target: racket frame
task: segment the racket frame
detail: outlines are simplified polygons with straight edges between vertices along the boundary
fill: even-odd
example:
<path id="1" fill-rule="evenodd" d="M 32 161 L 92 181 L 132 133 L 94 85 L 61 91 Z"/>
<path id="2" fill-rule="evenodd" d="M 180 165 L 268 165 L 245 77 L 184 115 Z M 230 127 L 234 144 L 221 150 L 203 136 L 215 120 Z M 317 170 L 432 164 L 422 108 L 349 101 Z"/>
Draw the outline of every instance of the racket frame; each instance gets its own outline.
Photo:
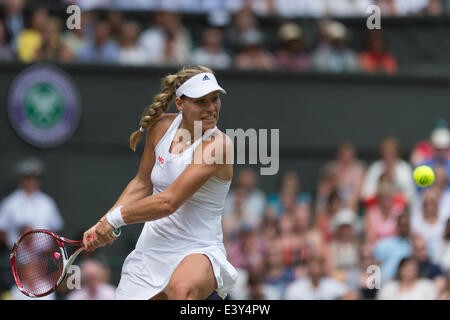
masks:
<path id="1" fill-rule="evenodd" d="M 67 271 L 81 251 L 83 251 L 82 241 L 76 241 L 68 239 L 61 237 L 54 233 L 50 231 L 42 229 L 35 229 L 27 232 L 22 235 L 15 243 L 11 251 L 10 258 L 10 264 L 14 280 L 19 290 L 24 294 L 29 297 L 36 298 L 45 296 L 56 290 L 65 278 Z M 34 294 L 26 290 L 23 286 L 18 276 L 16 265 L 16 254 L 17 248 L 24 237 L 31 233 L 45 233 L 51 236 L 56 239 L 61 251 L 61 256 L 63 260 L 63 269 L 61 273 L 60 277 L 56 283 L 51 289 L 46 292 L 39 294 Z M 79 247 L 69 258 L 68 256 L 64 243 L 72 245 L 79 246 Z"/>

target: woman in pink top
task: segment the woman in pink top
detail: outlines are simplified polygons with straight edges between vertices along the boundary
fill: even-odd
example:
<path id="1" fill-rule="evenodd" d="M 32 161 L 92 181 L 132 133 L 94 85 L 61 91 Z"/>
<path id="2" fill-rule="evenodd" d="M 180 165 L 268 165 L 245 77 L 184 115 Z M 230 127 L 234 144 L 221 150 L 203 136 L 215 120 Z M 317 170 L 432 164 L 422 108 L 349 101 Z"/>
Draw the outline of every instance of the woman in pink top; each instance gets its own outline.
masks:
<path id="1" fill-rule="evenodd" d="M 367 210 L 365 218 L 365 232 L 367 243 L 373 244 L 379 240 L 388 237 L 396 235 L 397 231 L 397 218 L 402 212 L 403 206 L 398 206 L 394 201 L 394 196 L 396 191 L 394 185 L 387 181 L 380 183 L 377 194 L 377 201 Z"/>

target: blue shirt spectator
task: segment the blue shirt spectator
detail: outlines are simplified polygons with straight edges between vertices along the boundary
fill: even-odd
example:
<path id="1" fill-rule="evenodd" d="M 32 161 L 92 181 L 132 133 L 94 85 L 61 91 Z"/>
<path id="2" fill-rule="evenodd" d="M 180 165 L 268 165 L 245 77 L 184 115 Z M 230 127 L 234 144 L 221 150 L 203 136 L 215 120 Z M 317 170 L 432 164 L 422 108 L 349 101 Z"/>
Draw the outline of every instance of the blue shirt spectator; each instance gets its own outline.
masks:
<path id="1" fill-rule="evenodd" d="M 375 244 L 374 251 L 374 256 L 381 264 L 381 280 L 383 284 L 395 277 L 400 261 L 404 258 L 409 257 L 412 253 L 412 243 L 410 229 L 410 218 L 408 213 L 404 213 L 399 216 L 397 221 L 398 235 L 382 239 Z"/>
<path id="2" fill-rule="evenodd" d="M 80 53 L 79 59 L 85 62 L 109 62 L 113 63 L 118 61 L 119 53 L 119 47 L 116 42 L 109 38 L 110 31 L 109 26 L 106 22 L 100 22 L 95 26 L 94 39 L 88 41 L 86 45 Z"/>

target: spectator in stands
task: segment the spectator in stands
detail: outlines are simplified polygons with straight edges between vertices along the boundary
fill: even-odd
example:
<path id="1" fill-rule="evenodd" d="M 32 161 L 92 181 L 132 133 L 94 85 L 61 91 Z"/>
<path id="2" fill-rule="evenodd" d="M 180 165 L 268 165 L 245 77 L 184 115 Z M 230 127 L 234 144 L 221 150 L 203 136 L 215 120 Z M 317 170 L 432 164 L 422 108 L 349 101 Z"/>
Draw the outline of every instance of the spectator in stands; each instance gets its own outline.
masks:
<path id="1" fill-rule="evenodd" d="M 17 54 L 20 61 L 28 63 L 35 61 L 36 55 L 37 50 L 41 47 L 42 43 L 42 33 L 44 32 L 49 16 L 47 9 L 43 8 L 37 8 L 32 14 L 29 20 L 29 27 L 28 27 L 20 32 L 17 37 Z"/>
<path id="2" fill-rule="evenodd" d="M 448 173 L 446 169 L 443 165 L 437 165 L 434 169 L 435 177 L 435 181 L 433 185 L 437 192 L 439 192 L 441 201 L 440 202 L 440 211 L 439 216 L 445 218 L 450 217 L 450 190 Z"/>
<path id="3" fill-rule="evenodd" d="M 363 242 L 359 248 L 359 259 L 360 263 L 359 268 L 358 284 L 358 288 L 359 298 L 365 300 L 371 300 L 375 299 L 379 289 L 379 287 L 376 282 L 378 280 L 374 273 L 375 268 L 380 266 L 380 262 L 376 260 L 373 254 L 373 246 Z"/>
<path id="4" fill-rule="evenodd" d="M 75 58 L 75 59 L 79 59 L 80 55 L 84 48 L 87 44 L 87 40 L 84 34 L 84 32 L 83 28 L 77 29 L 75 27 L 75 29 L 64 32 L 61 40 L 63 44 L 72 54 Z"/>
<path id="5" fill-rule="evenodd" d="M 277 298 L 272 291 L 270 287 L 265 286 L 264 281 L 264 274 L 260 271 L 250 271 L 248 274 L 246 295 L 242 298 L 245 300 L 273 300 Z"/>
<path id="6" fill-rule="evenodd" d="M 65 46 L 68 47 L 71 52 L 76 58 L 77 60 L 81 59 L 80 57 L 84 49 L 88 44 L 88 39 L 94 38 L 95 30 L 95 26 L 98 22 L 97 12 L 88 10 L 82 10 L 81 15 L 81 28 L 77 28 L 67 31 L 63 33 L 62 40 Z"/>
<path id="7" fill-rule="evenodd" d="M 445 167 L 447 171 L 447 176 L 450 177 L 450 161 L 449 157 L 450 147 L 450 130 L 445 127 L 440 127 L 432 131 L 431 141 L 433 148 L 433 152 L 431 157 L 420 165 L 426 165 L 432 167 L 433 169 L 440 165 Z M 448 182 L 450 187 L 450 179 Z"/>
<path id="8" fill-rule="evenodd" d="M 377 199 L 375 203 L 368 208 L 365 214 L 365 241 L 370 244 L 374 244 L 384 238 L 395 236 L 397 233 L 397 223 L 398 217 L 402 214 L 403 206 L 397 206 L 394 200 L 395 192 L 395 186 L 390 182 L 386 181 L 379 184 L 377 194 Z"/>
<path id="9" fill-rule="evenodd" d="M 247 193 L 243 187 L 237 187 L 233 192 L 233 199 L 232 208 L 228 209 L 226 214 L 223 218 L 223 236 L 225 242 L 232 240 L 238 237 L 242 227 L 246 225 L 250 225 L 254 228 L 259 227 L 260 223 L 260 217 L 251 213 L 253 212 L 244 210 L 247 208 L 244 204 L 246 201 L 248 205 L 247 197 Z"/>
<path id="10" fill-rule="evenodd" d="M 108 283 L 109 273 L 109 268 L 92 259 L 86 259 L 81 264 L 82 288 L 80 289 L 74 290 L 67 295 L 66 300 L 115 300 L 115 290 L 116 288 Z"/>
<path id="11" fill-rule="evenodd" d="M 396 73 L 398 69 L 398 66 L 395 58 L 388 50 L 387 42 L 384 33 L 380 30 L 372 30 L 367 33 L 365 41 L 363 50 L 359 56 L 360 64 L 363 71 L 371 73 L 378 72 L 383 72 L 391 74 Z"/>
<path id="12" fill-rule="evenodd" d="M 286 292 L 286 300 L 333 300 L 345 298 L 350 292 L 350 291 L 347 285 L 324 274 L 323 260 L 319 258 L 313 258 L 308 261 L 308 273 L 307 277 L 296 280 L 287 287 Z"/>
<path id="13" fill-rule="evenodd" d="M 141 33 L 139 40 L 140 45 L 142 46 L 147 54 L 147 63 L 154 65 L 182 65 L 187 63 L 190 61 L 191 39 L 190 33 L 184 26 L 179 15 L 174 12 L 156 12 L 154 15 L 154 25 Z"/>
<path id="14" fill-rule="evenodd" d="M 119 47 L 118 62 L 122 64 L 135 65 L 142 65 L 146 63 L 146 54 L 143 48 L 139 45 L 138 41 L 139 31 L 140 33 L 139 26 L 136 22 L 131 21 L 127 21 L 122 24 L 119 39 Z"/>
<path id="15" fill-rule="evenodd" d="M 9 43 L 8 44 L 6 30 L 4 22 L 1 18 L 0 20 L 0 61 L 10 61 L 14 59 L 14 54 Z"/>
<path id="16" fill-rule="evenodd" d="M 445 12 L 445 6 L 444 1 L 447 1 L 445 0 L 428 0 L 427 6 L 421 11 L 422 15 L 429 16 L 440 16 L 444 14 Z"/>
<path id="17" fill-rule="evenodd" d="M 339 210 L 331 222 L 331 226 L 333 231 L 334 237 L 330 245 L 330 257 L 332 274 L 333 278 L 340 280 L 346 283 L 351 287 L 356 289 L 358 284 L 359 264 L 359 244 L 356 235 L 356 231 L 358 228 L 357 216 L 355 212 L 347 208 Z"/>
<path id="18" fill-rule="evenodd" d="M 294 23 L 286 23 L 282 25 L 278 31 L 278 36 L 281 46 L 275 53 L 275 57 L 277 61 L 277 64 L 280 69 L 301 71 L 308 70 L 310 67 L 311 63 L 309 55 L 306 51 L 305 35 L 301 27 Z"/>
<path id="19" fill-rule="evenodd" d="M 412 257 L 417 260 L 418 264 L 418 269 L 419 277 L 427 279 L 432 280 L 437 288 L 439 289 L 445 286 L 445 278 L 444 273 L 440 266 L 432 262 L 429 257 L 429 252 L 427 248 L 427 244 L 424 238 L 419 235 L 414 235 L 412 243 Z"/>
<path id="20" fill-rule="evenodd" d="M 4 233 L 1 238 L 5 239 L 8 247 L 12 248 L 13 244 L 20 237 L 22 229 L 27 228 L 35 229 L 40 228 L 55 231 L 61 230 L 63 225 L 63 221 L 55 202 L 50 196 L 41 191 L 41 178 L 44 171 L 43 163 L 38 159 L 33 157 L 21 160 L 14 169 L 18 180 L 18 188 L 4 199 L 0 205 L 0 233 Z"/>
<path id="21" fill-rule="evenodd" d="M 100 22 L 99 18 L 99 14 L 97 10 L 90 10 L 86 9 L 81 11 L 81 29 L 83 32 L 84 37 L 89 38 L 94 38 L 95 34 L 95 29 L 96 25 Z"/>
<path id="22" fill-rule="evenodd" d="M 436 244 L 435 250 L 432 254 L 432 261 L 438 265 L 447 272 L 450 271 L 450 218 L 447 218 L 446 224 L 443 236 Z"/>
<path id="23" fill-rule="evenodd" d="M 413 258 L 403 258 L 400 262 L 398 267 L 397 278 L 383 285 L 378 295 L 378 300 L 432 300 L 436 299 L 438 292 L 432 281 L 419 278 L 419 269 L 417 260 Z"/>
<path id="24" fill-rule="evenodd" d="M 95 26 L 94 39 L 89 39 L 86 45 L 81 52 L 79 57 L 81 61 L 85 62 L 96 63 L 113 63 L 117 62 L 119 54 L 119 48 L 116 42 L 111 39 L 110 35 L 109 24 L 104 21 L 99 21 Z"/>
<path id="25" fill-rule="evenodd" d="M 312 63 L 314 68 L 319 71 L 336 72 L 351 72 L 358 71 L 359 67 L 356 51 L 347 46 L 348 31 L 342 23 L 335 21 L 325 24 L 325 31 L 330 42 L 328 46 L 320 46 L 313 52 L 312 59 Z"/>
<path id="26" fill-rule="evenodd" d="M 200 48 L 195 49 L 192 55 L 192 63 L 195 65 L 203 65 L 211 68 L 220 69 L 225 69 L 230 67 L 232 63 L 232 60 L 228 53 L 224 50 L 223 43 L 223 31 L 217 28 L 208 28 L 203 32 L 202 37 L 202 44 Z"/>
<path id="27" fill-rule="evenodd" d="M 267 247 L 265 251 L 264 280 L 264 284 L 267 290 L 271 292 L 274 299 L 283 301 L 286 287 L 294 280 L 294 270 L 290 267 L 286 267 L 283 262 L 283 255 L 281 242 L 280 238 L 276 238 L 267 243 Z"/>
<path id="28" fill-rule="evenodd" d="M 5 0 L 3 10 L 3 15 L 5 26 L 5 36 L 8 42 L 15 52 L 16 47 L 16 43 L 18 35 L 23 31 L 24 27 L 24 18 L 23 9 L 25 4 L 24 0 Z"/>
<path id="29" fill-rule="evenodd" d="M 50 17 L 47 21 L 41 34 L 41 39 L 42 39 L 40 47 L 36 50 L 35 57 L 35 61 L 55 61 L 68 62 L 73 61 L 75 57 L 71 50 L 66 46 L 62 40 L 61 33 L 61 22 L 59 18 L 55 17 Z"/>
<path id="30" fill-rule="evenodd" d="M 251 30 L 244 33 L 241 37 L 241 51 L 235 56 L 234 61 L 236 68 L 249 70 L 249 69 L 272 70 L 276 68 L 276 61 L 273 55 L 267 50 L 263 46 L 264 40 L 263 35 L 260 31 L 256 30 Z"/>
<path id="31" fill-rule="evenodd" d="M 446 167 L 439 165 L 434 168 L 435 177 L 435 181 L 431 188 L 434 189 L 439 200 L 438 207 L 438 219 L 441 221 L 446 221 L 450 216 L 450 189 L 448 183 L 448 179 Z M 411 208 L 413 213 L 413 217 L 417 217 L 420 219 L 422 215 L 423 211 L 423 203 L 424 193 L 426 193 L 428 189 L 425 189 L 425 191 L 418 195 L 411 203 Z"/>
<path id="32" fill-rule="evenodd" d="M 261 271 L 264 266 L 264 242 L 259 232 L 247 224 L 241 227 L 238 238 L 231 240 L 226 245 L 227 252 L 229 256 L 229 261 L 237 268 L 249 271 Z"/>
<path id="33" fill-rule="evenodd" d="M 232 23 L 227 29 L 225 37 L 225 45 L 229 51 L 235 55 L 241 50 L 242 38 L 247 32 L 254 31 L 258 31 L 257 21 L 251 10 L 248 10 L 248 8 L 244 8 L 234 13 Z"/>
<path id="34" fill-rule="evenodd" d="M 435 124 L 430 136 L 430 140 L 421 141 L 416 144 L 413 149 L 410 159 L 411 164 L 415 167 L 430 160 L 430 159 L 434 158 L 435 151 L 450 144 L 450 132 L 447 126 L 447 122 L 443 119 L 438 119 Z M 447 152 L 446 157 L 449 162 L 450 160 L 450 148 L 447 148 Z"/>
<path id="35" fill-rule="evenodd" d="M 326 3 L 327 8 L 327 12 L 330 16 L 337 17 L 363 17 L 367 15 L 367 8 L 374 2 L 371 0 L 327 0 Z"/>
<path id="36" fill-rule="evenodd" d="M 279 240 L 280 238 L 282 256 L 284 265 L 294 269 L 295 277 L 300 277 L 305 274 L 305 267 L 309 259 L 314 256 L 324 256 L 324 271 L 330 272 L 329 254 L 327 256 L 326 247 L 317 229 L 311 228 L 309 204 L 301 204 L 299 205 L 294 205 L 292 212 L 288 212 L 282 216 L 278 222 L 280 233 Z"/>
<path id="37" fill-rule="evenodd" d="M 106 13 L 106 21 L 109 25 L 110 33 L 111 37 L 114 41 L 118 42 L 121 40 L 123 32 L 123 27 L 127 22 L 124 17 L 123 12 L 119 10 L 108 10 Z"/>
<path id="38" fill-rule="evenodd" d="M 294 217 L 296 208 L 295 201 L 295 197 L 290 194 L 286 195 L 286 199 L 290 199 L 285 204 L 290 203 L 286 207 L 286 211 L 281 217 L 278 221 L 279 228 L 280 234 L 281 248 L 283 255 L 283 261 L 284 265 L 292 267 L 296 264 L 299 258 L 300 244 L 298 241 L 295 228 L 293 222 Z"/>
<path id="39" fill-rule="evenodd" d="M 306 272 L 305 268 L 309 259 L 315 256 L 324 256 L 325 270 L 328 274 L 331 270 L 330 256 L 328 253 L 328 248 L 321 235 L 319 230 L 313 225 L 311 215 L 311 209 L 309 203 L 299 203 L 296 207 L 292 217 L 289 222 L 292 223 L 295 241 L 294 244 L 295 251 L 293 250 L 288 251 L 284 256 L 286 260 L 284 261 L 291 261 L 295 270 L 295 277 L 297 278 L 303 276 Z M 285 217 L 284 215 L 281 219 Z"/>
<path id="40" fill-rule="evenodd" d="M 329 175 L 335 177 L 332 179 L 338 192 L 342 198 L 344 206 L 356 210 L 358 209 L 362 187 L 365 175 L 365 167 L 361 161 L 357 159 L 355 146 L 349 142 L 345 142 L 338 146 L 336 154 L 336 159 L 326 163 L 322 171 L 322 175 Z"/>
<path id="41" fill-rule="evenodd" d="M 325 182 L 322 178 L 318 191 L 316 203 L 316 225 L 321 235 L 325 242 L 330 243 L 333 237 L 333 234 L 331 228 L 331 222 L 336 214 L 340 209 L 344 208 L 343 201 L 341 197 L 336 188 L 328 188 L 333 183 Z M 332 191 L 328 191 L 328 189 Z"/>
<path id="42" fill-rule="evenodd" d="M 244 225 L 249 225 L 253 228 L 257 228 L 261 225 L 266 205 L 266 194 L 259 188 L 256 173 L 252 168 L 246 168 L 239 171 L 235 178 L 235 183 L 232 189 L 227 196 L 224 207 L 223 224 L 224 231 L 228 234 L 234 234 Z"/>
<path id="43" fill-rule="evenodd" d="M 298 16 L 302 16 L 313 17 L 317 18 L 325 16 L 327 12 L 327 7 L 326 0 L 298 0 L 294 1 L 288 0 L 274 0 L 274 7 L 276 14 L 280 15 L 280 16 L 289 18 Z"/>
<path id="44" fill-rule="evenodd" d="M 443 236 L 445 230 L 446 218 L 442 217 L 439 217 L 438 211 L 439 209 L 440 195 L 439 191 L 434 188 L 428 188 L 423 195 L 422 211 L 412 217 L 412 231 L 422 236 L 425 240 L 430 254 L 433 254 L 435 247 Z"/>
<path id="45" fill-rule="evenodd" d="M 374 244 L 374 256 L 376 260 L 380 262 L 381 270 L 381 281 L 384 283 L 394 278 L 397 271 L 398 265 L 401 260 L 402 259 L 411 255 L 412 251 L 412 237 L 410 225 L 410 213 L 404 212 L 398 217 L 397 224 L 397 235 L 382 239 Z"/>
<path id="46" fill-rule="evenodd" d="M 268 197 L 268 205 L 271 209 L 277 220 L 286 210 L 284 202 L 287 200 L 286 204 L 290 203 L 289 195 L 293 195 L 295 204 L 306 203 L 310 203 L 310 195 L 306 192 L 302 192 L 301 183 L 298 174 L 294 171 L 288 171 L 281 174 L 281 178 L 278 187 L 278 192 L 270 193 Z"/>
<path id="47" fill-rule="evenodd" d="M 444 288 L 440 291 L 438 295 L 437 300 L 450 300 L 450 271 L 448 271 L 446 275 L 446 282 Z"/>
<path id="48" fill-rule="evenodd" d="M 364 201 L 368 201 L 373 197 L 377 190 L 381 175 L 385 174 L 394 181 L 395 186 L 403 193 L 408 202 L 412 200 L 416 193 L 416 187 L 413 178 L 413 171 L 411 167 L 407 162 L 400 158 L 400 148 L 398 140 L 393 137 L 387 137 L 382 140 L 380 144 L 380 152 L 381 158 L 370 165 L 366 175 L 362 190 L 362 196 Z"/>
<path id="49" fill-rule="evenodd" d="M 381 8 L 381 14 L 384 16 L 401 16 L 414 15 L 418 14 L 427 7 L 427 1 L 419 0 L 410 0 L 406 1 L 402 0 L 375 0 L 375 4 Z"/>

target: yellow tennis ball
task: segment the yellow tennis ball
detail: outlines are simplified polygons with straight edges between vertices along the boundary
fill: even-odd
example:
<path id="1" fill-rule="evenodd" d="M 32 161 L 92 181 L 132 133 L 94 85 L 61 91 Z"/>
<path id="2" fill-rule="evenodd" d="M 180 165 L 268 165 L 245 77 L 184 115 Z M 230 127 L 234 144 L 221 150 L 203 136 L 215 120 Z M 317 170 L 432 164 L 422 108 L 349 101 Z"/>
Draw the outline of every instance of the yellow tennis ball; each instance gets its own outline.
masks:
<path id="1" fill-rule="evenodd" d="M 417 184 L 418 185 L 422 187 L 427 187 L 434 183 L 435 177 L 434 170 L 430 167 L 425 165 L 423 165 L 418 167 L 414 170 L 413 177 L 414 179 Z"/>

